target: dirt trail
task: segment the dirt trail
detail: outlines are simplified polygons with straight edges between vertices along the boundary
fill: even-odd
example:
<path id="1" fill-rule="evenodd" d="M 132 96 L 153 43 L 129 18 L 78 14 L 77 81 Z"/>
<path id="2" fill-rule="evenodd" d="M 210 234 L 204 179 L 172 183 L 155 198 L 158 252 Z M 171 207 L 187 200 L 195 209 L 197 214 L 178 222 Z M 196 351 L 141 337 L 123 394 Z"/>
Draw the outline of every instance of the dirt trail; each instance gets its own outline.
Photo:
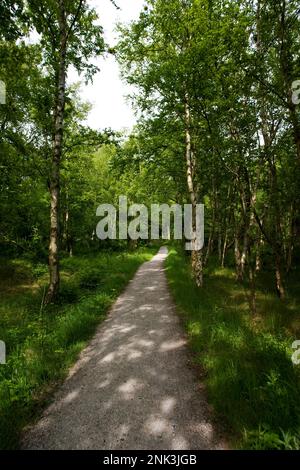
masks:
<path id="1" fill-rule="evenodd" d="M 167 256 L 167 249 L 163 247 L 154 258 L 142 266 L 114 305 L 106 321 L 102 323 L 92 341 L 85 350 L 39 422 L 26 433 L 23 443 L 24 449 L 73 449 L 136 450 L 223 449 L 223 443 L 211 422 L 206 401 L 194 371 L 190 366 L 185 337 L 168 290 L 163 264 Z"/>

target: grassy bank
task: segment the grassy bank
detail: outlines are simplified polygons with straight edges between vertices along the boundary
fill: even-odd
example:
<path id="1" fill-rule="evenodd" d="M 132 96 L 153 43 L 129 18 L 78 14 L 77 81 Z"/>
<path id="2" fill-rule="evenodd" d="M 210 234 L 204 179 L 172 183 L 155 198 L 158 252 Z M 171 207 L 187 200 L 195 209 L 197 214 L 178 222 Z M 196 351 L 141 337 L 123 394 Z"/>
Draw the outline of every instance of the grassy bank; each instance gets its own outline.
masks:
<path id="1" fill-rule="evenodd" d="M 182 316 L 195 357 L 195 361 L 200 364 L 207 387 L 208 398 L 220 420 L 225 424 L 232 439 L 232 445 L 250 449 L 300 449 L 300 366 L 293 366 L 291 359 L 292 351 L 291 346 L 293 341 L 300 338 L 299 314 L 300 310 L 300 273 L 293 273 L 289 283 L 291 287 L 289 301 L 283 305 L 273 292 L 272 280 L 267 275 L 258 280 L 257 305 L 257 314 L 254 319 L 250 312 L 247 300 L 247 287 L 236 283 L 233 269 L 221 269 L 212 263 L 207 269 L 205 283 L 205 287 L 201 290 L 197 289 L 191 277 L 189 263 L 185 254 L 173 247 L 167 261 L 167 274 L 171 290 L 179 312 Z"/>
<path id="2" fill-rule="evenodd" d="M 65 377 L 68 370 L 93 334 L 98 324 L 104 319 L 108 309 L 132 277 L 141 263 L 151 258 L 156 250 L 143 248 L 131 253 L 103 253 L 90 257 L 76 257 L 62 260 L 62 285 L 60 298 L 56 304 L 41 310 L 41 303 L 47 280 L 47 266 L 20 259 L 2 262 L 0 272 L 0 292 L 1 296 L 0 317 L 0 339 L 7 344 L 7 365 L 0 365 L 0 449 L 12 449 L 18 447 L 19 431 L 35 418 L 47 402 L 57 384 Z"/>

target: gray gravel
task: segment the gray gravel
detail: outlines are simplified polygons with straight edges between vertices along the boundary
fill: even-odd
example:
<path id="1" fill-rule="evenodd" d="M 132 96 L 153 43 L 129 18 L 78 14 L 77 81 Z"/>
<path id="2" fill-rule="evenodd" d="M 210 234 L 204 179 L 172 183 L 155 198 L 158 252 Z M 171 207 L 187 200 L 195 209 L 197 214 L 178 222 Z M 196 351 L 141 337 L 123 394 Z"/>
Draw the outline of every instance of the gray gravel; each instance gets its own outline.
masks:
<path id="1" fill-rule="evenodd" d="M 106 320 L 100 326 L 94 338 L 82 354 L 39 422 L 25 433 L 22 448 L 27 449 L 53 449 L 156 450 L 221 449 L 226 447 L 212 423 L 202 387 L 191 364 L 185 337 L 168 290 L 163 264 L 167 256 L 167 249 L 163 247 L 154 258 L 142 266 L 114 305 Z"/>

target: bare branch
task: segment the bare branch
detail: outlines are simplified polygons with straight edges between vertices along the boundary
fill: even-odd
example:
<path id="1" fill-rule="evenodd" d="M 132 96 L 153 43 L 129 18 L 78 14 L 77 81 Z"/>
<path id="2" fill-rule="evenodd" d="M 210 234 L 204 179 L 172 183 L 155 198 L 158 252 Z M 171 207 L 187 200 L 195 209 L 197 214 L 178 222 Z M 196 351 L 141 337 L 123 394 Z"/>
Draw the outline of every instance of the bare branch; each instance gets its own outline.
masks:
<path id="1" fill-rule="evenodd" d="M 66 43 L 74 27 L 80 16 L 82 7 L 85 1 L 86 0 L 79 0 L 79 2 L 77 10 L 74 16 L 70 26 L 67 33 L 66 38 Z"/>
<path id="2" fill-rule="evenodd" d="M 114 0 L 110 0 L 110 1 L 114 6 L 117 10 L 121 10 L 121 9 L 116 3 Z"/>

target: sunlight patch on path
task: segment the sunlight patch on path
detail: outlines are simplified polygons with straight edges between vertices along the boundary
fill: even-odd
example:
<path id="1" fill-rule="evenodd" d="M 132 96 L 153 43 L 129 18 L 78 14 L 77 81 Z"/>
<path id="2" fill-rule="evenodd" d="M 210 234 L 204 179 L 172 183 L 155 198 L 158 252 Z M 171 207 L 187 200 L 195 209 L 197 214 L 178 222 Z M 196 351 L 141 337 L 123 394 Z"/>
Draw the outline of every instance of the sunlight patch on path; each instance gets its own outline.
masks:
<path id="1" fill-rule="evenodd" d="M 154 258 L 142 266 L 112 308 L 110 313 L 87 348 L 83 351 L 79 360 L 71 370 L 68 378 L 56 395 L 53 403 L 44 413 L 40 421 L 27 432 L 23 440 L 23 449 L 128 449 L 132 450 L 220 449 L 224 446 L 212 423 L 205 397 L 191 365 L 185 337 L 169 293 L 164 268 L 164 262 L 167 256 L 167 248 L 162 248 Z"/>

